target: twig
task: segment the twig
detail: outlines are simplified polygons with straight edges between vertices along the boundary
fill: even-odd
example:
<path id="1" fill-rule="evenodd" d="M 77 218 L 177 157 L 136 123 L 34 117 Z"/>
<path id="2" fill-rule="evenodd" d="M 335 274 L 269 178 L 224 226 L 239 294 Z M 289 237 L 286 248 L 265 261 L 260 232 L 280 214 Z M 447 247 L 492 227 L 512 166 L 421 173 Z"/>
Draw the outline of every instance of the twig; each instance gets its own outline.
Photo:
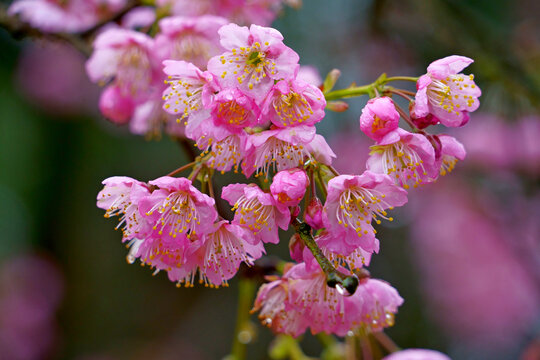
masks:
<path id="1" fill-rule="evenodd" d="M 173 176 L 195 165 L 196 163 L 197 162 L 192 162 L 188 164 L 187 164 L 176 169 L 166 175 L 167 176 Z"/>
<path id="2" fill-rule="evenodd" d="M 416 126 L 410 119 L 409 116 L 400 106 L 396 105 L 395 106 L 395 107 L 398 112 L 403 118 L 411 128 L 413 131 L 414 132 L 418 132 L 420 131 Z"/>
<path id="3" fill-rule="evenodd" d="M 382 332 L 373 332 L 373 335 L 378 342 L 389 352 L 391 353 L 396 352 L 400 350 L 400 348 L 388 335 L 381 331 Z"/>
<path id="4" fill-rule="evenodd" d="M 296 217 L 292 223 L 296 231 L 300 236 L 306 246 L 311 252 L 319 264 L 321 268 L 325 273 L 327 277 L 327 285 L 335 289 L 338 285 L 345 290 L 350 294 L 354 294 L 359 283 L 358 278 L 354 275 L 347 275 L 337 270 L 326 257 L 315 241 L 311 233 L 311 228 L 307 223 L 299 221 Z"/>

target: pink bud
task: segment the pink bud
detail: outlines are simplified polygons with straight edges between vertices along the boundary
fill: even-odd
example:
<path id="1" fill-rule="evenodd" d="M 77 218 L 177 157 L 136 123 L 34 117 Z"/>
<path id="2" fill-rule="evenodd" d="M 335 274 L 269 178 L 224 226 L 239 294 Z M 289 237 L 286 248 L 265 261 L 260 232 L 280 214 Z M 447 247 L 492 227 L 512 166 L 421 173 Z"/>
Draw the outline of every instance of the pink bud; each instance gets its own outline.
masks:
<path id="1" fill-rule="evenodd" d="M 324 227 L 322 217 L 323 206 L 321 202 L 318 198 L 313 198 L 310 202 L 306 210 L 305 217 L 305 222 L 310 225 L 314 229 L 320 229 Z"/>
<path id="2" fill-rule="evenodd" d="M 419 129 L 423 129 L 431 125 L 435 125 L 439 123 L 439 120 L 434 116 L 430 113 L 427 113 L 427 115 L 419 117 L 417 117 L 415 109 L 415 101 L 412 101 L 409 106 L 410 117 L 412 121 Z"/>
<path id="3" fill-rule="evenodd" d="M 293 169 L 284 170 L 279 172 L 274 176 L 273 181 L 270 187 L 270 190 L 274 199 L 279 203 L 288 206 L 295 206 L 299 204 L 304 195 L 309 182 L 307 175 L 304 170 L 297 168 L 291 168 Z"/>
<path id="4" fill-rule="evenodd" d="M 133 113 L 135 105 L 133 100 L 129 96 L 127 97 L 122 95 L 119 88 L 115 86 L 108 86 L 103 92 L 100 97 L 99 106 L 101 113 L 108 119 L 117 124 L 126 124 L 130 119 Z"/>
<path id="5" fill-rule="evenodd" d="M 305 246 L 299 234 L 295 233 L 291 238 L 289 242 L 289 248 L 291 259 L 297 262 L 302 262 L 304 261 L 303 257 L 303 253 Z"/>
<path id="6" fill-rule="evenodd" d="M 335 112 L 343 112 L 349 109 L 349 104 L 343 101 L 329 101 L 327 104 L 327 109 L 328 109 Z"/>
<path id="7" fill-rule="evenodd" d="M 393 101 L 388 97 L 380 97 L 369 100 L 362 112 L 360 119 L 360 129 L 369 137 L 377 141 L 381 140 L 384 136 L 398 127 L 400 115 L 395 108 Z"/>

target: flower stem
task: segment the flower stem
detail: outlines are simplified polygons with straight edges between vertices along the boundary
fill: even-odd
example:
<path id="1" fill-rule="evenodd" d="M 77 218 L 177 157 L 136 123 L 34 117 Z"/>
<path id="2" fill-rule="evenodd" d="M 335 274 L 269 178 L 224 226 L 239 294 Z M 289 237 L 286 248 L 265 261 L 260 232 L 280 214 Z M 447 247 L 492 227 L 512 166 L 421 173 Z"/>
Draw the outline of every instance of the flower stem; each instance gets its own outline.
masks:
<path id="1" fill-rule="evenodd" d="M 326 184 L 324 181 L 320 170 L 317 170 L 317 184 L 324 197 L 325 201 L 326 200 L 327 194 L 327 189 Z"/>
<path id="2" fill-rule="evenodd" d="M 231 354 L 231 359 L 238 360 L 242 360 L 246 359 L 246 345 L 250 342 L 254 335 L 252 332 L 249 319 L 251 307 L 255 293 L 256 287 L 256 282 L 249 278 L 240 278 L 238 288 L 238 303 L 236 325 Z"/>
<path id="3" fill-rule="evenodd" d="M 419 79 L 416 77 L 408 77 L 404 76 L 388 77 L 384 73 L 372 83 L 367 85 L 359 86 L 352 86 L 348 88 L 332 91 L 325 93 L 325 97 L 327 101 L 353 97 L 364 95 L 369 95 L 370 97 L 374 97 L 378 96 L 381 91 L 383 86 L 390 81 L 408 81 L 415 82 Z"/>
<path id="4" fill-rule="evenodd" d="M 298 219 L 294 219 L 292 224 L 306 246 L 311 252 L 317 261 L 321 268 L 326 273 L 327 279 L 327 285 L 333 288 L 339 287 L 350 294 L 354 294 L 359 283 L 358 278 L 354 275 L 347 275 L 337 270 L 323 253 L 315 241 L 311 232 L 311 228 L 307 223 L 299 221 Z"/>
<path id="5" fill-rule="evenodd" d="M 396 352 L 400 350 L 400 348 L 388 335 L 381 331 L 382 332 L 374 332 L 373 335 L 374 337 L 382 346 L 384 348 L 389 352 L 391 353 Z"/>
<path id="6" fill-rule="evenodd" d="M 396 89 L 392 87 L 386 87 L 386 90 L 387 88 L 389 92 L 400 96 L 410 102 L 413 100 L 410 96 L 415 94 L 410 92 L 405 90 L 400 89 Z"/>
<path id="7" fill-rule="evenodd" d="M 189 163 L 175 170 L 174 170 L 166 175 L 167 176 L 173 176 L 183 171 L 188 169 L 188 168 L 192 167 L 196 164 L 195 160 L 194 162 Z"/>
<path id="8" fill-rule="evenodd" d="M 339 173 L 333 166 L 324 164 L 325 167 L 327 167 L 327 169 L 331 171 L 335 176 L 339 176 L 340 175 Z"/>
<path id="9" fill-rule="evenodd" d="M 395 106 L 395 107 L 398 112 L 401 116 L 407 123 L 411 128 L 413 132 L 417 133 L 421 131 L 416 127 L 416 126 L 411 120 L 409 116 L 400 106 L 396 105 Z"/>
<path id="10" fill-rule="evenodd" d="M 390 77 L 386 78 L 386 82 L 393 81 L 404 81 L 417 82 L 418 78 L 418 77 L 397 76 L 396 76 L 394 77 Z"/>
<path id="11" fill-rule="evenodd" d="M 327 101 L 358 96 L 364 95 L 368 95 L 373 91 L 374 83 L 367 85 L 358 87 L 354 87 L 332 91 L 325 94 L 325 97 Z"/>

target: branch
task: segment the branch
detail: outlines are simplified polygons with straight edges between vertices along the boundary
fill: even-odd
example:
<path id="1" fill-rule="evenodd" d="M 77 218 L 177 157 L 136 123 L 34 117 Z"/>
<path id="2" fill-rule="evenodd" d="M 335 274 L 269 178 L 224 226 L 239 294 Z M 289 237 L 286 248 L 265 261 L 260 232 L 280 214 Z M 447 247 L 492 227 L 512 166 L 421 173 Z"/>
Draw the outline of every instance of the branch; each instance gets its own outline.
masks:
<path id="1" fill-rule="evenodd" d="M 327 274 L 327 285 L 335 289 L 338 285 L 350 295 L 354 294 L 359 283 L 358 278 L 354 275 L 348 275 L 338 271 L 326 257 L 315 241 L 311 233 L 311 228 L 308 224 L 295 219 L 292 223 L 296 231 L 300 236 L 306 246 L 310 250 L 322 269 Z"/>

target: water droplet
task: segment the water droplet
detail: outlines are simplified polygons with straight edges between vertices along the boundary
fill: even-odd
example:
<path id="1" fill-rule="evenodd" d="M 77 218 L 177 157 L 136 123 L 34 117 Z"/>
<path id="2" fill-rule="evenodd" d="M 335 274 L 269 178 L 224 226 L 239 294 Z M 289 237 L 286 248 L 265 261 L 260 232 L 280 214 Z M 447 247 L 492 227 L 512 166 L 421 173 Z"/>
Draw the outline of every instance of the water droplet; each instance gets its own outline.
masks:
<path id="1" fill-rule="evenodd" d="M 350 330 L 347 332 L 347 336 L 351 337 L 354 336 L 354 332 Z"/>
<path id="2" fill-rule="evenodd" d="M 271 326 L 272 322 L 272 319 L 270 318 L 265 318 L 262 322 L 263 325 Z"/>
<path id="3" fill-rule="evenodd" d="M 129 264 L 133 264 L 135 262 L 136 258 L 135 256 L 130 253 L 130 254 L 127 255 L 126 259 Z"/>
<path id="4" fill-rule="evenodd" d="M 252 335 L 250 331 L 245 330 L 238 332 L 238 341 L 243 344 L 249 344 L 252 340 Z"/>
<path id="5" fill-rule="evenodd" d="M 353 295 L 353 293 L 349 292 L 346 287 L 345 287 L 340 284 L 336 284 L 336 287 L 335 287 L 338 293 L 343 296 L 348 296 L 346 297 Z"/>
<path id="6" fill-rule="evenodd" d="M 395 319 L 394 314 L 390 313 L 387 313 L 386 316 L 385 315 L 387 325 L 392 326 L 394 325 L 395 321 Z"/>

